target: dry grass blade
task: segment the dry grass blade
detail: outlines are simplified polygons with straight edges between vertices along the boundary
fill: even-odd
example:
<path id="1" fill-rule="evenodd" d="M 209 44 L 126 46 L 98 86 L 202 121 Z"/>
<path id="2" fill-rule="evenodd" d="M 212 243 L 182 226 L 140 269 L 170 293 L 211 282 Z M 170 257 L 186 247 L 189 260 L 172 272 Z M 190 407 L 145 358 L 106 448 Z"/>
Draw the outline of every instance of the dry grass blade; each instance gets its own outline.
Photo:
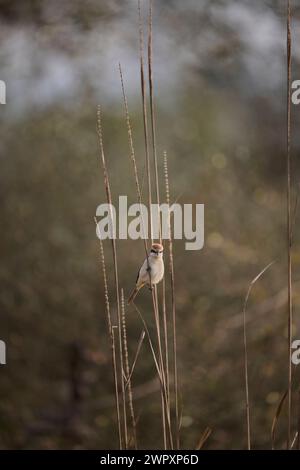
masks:
<path id="1" fill-rule="evenodd" d="M 291 449 L 293 449 L 295 446 L 299 439 L 298 438 L 298 432 L 297 430 L 292 441 L 291 445 Z M 298 449 L 299 451 L 299 448 Z"/>
<path id="2" fill-rule="evenodd" d="M 173 448 L 173 440 L 171 428 L 171 418 L 168 412 L 169 407 L 167 394 L 166 392 L 165 383 L 162 371 L 160 367 L 160 363 L 159 358 L 157 358 L 151 338 L 149 330 L 143 316 L 138 308 L 135 303 L 133 303 L 134 307 L 140 318 L 143 324 L 144 328 L 146 332 L 150 347 L 156 368 L 160 383 L 162 395 L 164 400 L 164 404 L 166 413 L 166 418 L 168 426 L 168 435 L 171 448 Z"/>
<path id="3" fill-rule="evenodd" d="M 128 390 L 129 407 L 132 424 L 133 438 L 134 446 L 137 450 L 137 439 L 136 426 L 136 422 L 133 404 L 133 396 L 130 375 L 129 359 L 128 350 L 127 340 L 126 319 L 125 305 L 124 296 L 124 292 L 121 288 L 121 313 L 122 319 L 123 339 L 124 353 L 125 365 L 126 383 Z"/>
<path id="4" fill-rule="evenodd" d="M 153 61 L 153 48 L 152 44 L 153 40 L 152 27 L 152 23 L 153 2 L 150 0 L 149 5 L 148 37 L 148 68 L 149 86 L 150 108 L 151 129 L 152 139 L 152 148 L 154 168 L 156 198 L 158 210 L 158 218 L 159 222 L 158 226 L 159 232 L 159 242 L 162 243 L 162 234 L 160 216 L 159 208 L 160 202 L 159 180 L 158 175 L 158 168 L 156 144 L 156 131 L 155 114 L 154 99 L 153 76 L 153 69 L 152 65 Z M 169 368 L 168 345 L 168 335 L 166 309 L 166 299 L 165 280 L 163 280 L 162 290 L 163 288 L 163 303 L 162 307 L 164 348 L 164 363 L 166 387 L 167 392 L 169 397 Z M 170 410 L 168 410 L 169 414 Z"/>
<path id="5" fill-rule="evenodd" d="M 300 450 L 300 390 L 298 390 L 298 421 L 297 426 L 298 424 L 297 439 L 297 449 Z"/>
<path id="6" fill-rule="evenodd" d="M 287 389 L 282 396 L 277 406 L 275 414 L 272 423 L 271 432 L 272 448 L 274 451 L 275 447 L 275 442 L 276 432 L 278 421 L 282 411 L 284 403 L 288 395 L 288 389 Z M 292 368 L 292 376 L 291 385 L 292 387 L 295 379 L 295 372 L 297 368 L 295 365 L 294 370 Z"/>
<path id="7" fill-rule="evenodd" d="M 149 330 L 143 316 L 138 308 L 134 302 L 133 301 L 133 305 L 141 320 L 143 324 L 149 343 L 152 354 L 157 372 L 159 377 L 160 383 L 162 386 L 162 379 L 158 361 L 151 338 Z"/>
<path id="8" fill-rule="evenodd" d="M 196 447 L 196 450 L 201 450 L 207 441 L 210 436 L 212 432 L 212 429 L 208 427 L 207 427 L 200 438 L 200 439 Z"/>
<path id="9" fill-rule="evenodd" d="M 129 375 L 125 384 L 125 389 L 127 388 L 129 380 L 130 380 L 133 374 L 137 361 L 145 336 L 145 331 L 143 330 L 140 336 L 138 344 L 137 349 Z"/>
<path id="10" fill-rule="evenodd" d="M 114 375 L 115 389 L 115 393 L 117 410 L 118 416 L 117 414 L 118 423 L 119 441 L 120 449 L 122 449 L 123 442 L 122 439 L 121 425 L 121 421 L 119 407 L 119 394 L 118 385 L 117 370 L 117 366 L 115 341 L 115 337 L 114 332 L 116 328 L 117 330 L 117 326 L 113 325 L 111 331 L 112 356 L 113 364 Z"/>
<path id="11" fill-rule="evenodd" d="M 290 0 L 287 0 L 287 247 L 288 269 L 288 423 L 287 444 L 287 448 L 290 449 L 291 433 L 291 423 L 292 401 L 292 363 L 291 359 L 292 353 L 291 349 L 292 337 L 292 322 L 293 318 L 292 305 L 292 261 L 291 257 L 292 241 L 291 210 L 291 154 L 290 150 L 291 138 L 291 27 L 290 25 L 291 21 Z"/>
<path id="12" fill-rule="evenodd" d="M 121 316 L 120 304 L 119 287 L 118 265 L 117 258 L 116 241 L 113 236 L 111 239 L 112 244 L 113 260 L 114 267 L 115 289 L 116 293 L 117 313 L 118 326 L 119 348 L 119 354 L 121 374 L 122 401 L 123 407 L 123 415 L 124 437 L 124 443 L 126 449 L 127 447 L 128 438 L 127 435 L 127 424 L 126 407 L 125 392 L 124 381 L 122 376 L 122 372 L 124 369 L 122 341 Z M 99 140 L 100 150 L 103 172 L 104 183 L 107 200 L 110 208 L 112 208 L 112 200 L 111 191 L 105 156 L 104 150 L 101 115 L 101 109 L 98 105 L 97 116 L 97 129 Z M 111 223 L 113 220 L 112 209 L 110 212 L 110 217 Z"/>
<path id="13" fill-rule="evenodd" d="M 277 424 L 283 407 L 285 401 L 288 394 L 288 391 L 286 391 L 281 398 L 277 407 L 275 415 L 273 419 L 271 431 L 272 449 L 275 450 L 275 441 Z"/>
<path id="14" fill-rule="evenodd" d="M 247 447 L 249 451 L 251 448 L 251 439 L 250 416 L 250 407 L 249 392 L 248 369 L 248 355 L 247 342 L 246 319 L 246 314 L 247 306 L 250 294 L 252 289 L 255 284 L 266 271 L 273 265 L 275 261 L 272 261 L 262 270 L 259 273 L 251 282 L 248 288 L 247 293 L 245 297 L 243 309 L 243 333 L 244 355 L 244 365 L 245 383 L 246 405 L 246 411 L 247 433 Z"/>
<path id="15" fill-rule="evenodd" d="M 133 164 L 135 180 L 136 182 L 137 193 L 140 205 L 142 204 L 140 187 L 135 156 L 132 134 L 132 130 L 130 121 L 130 117 L 128 107 L 128 103 L 125 91 L 122 69 L 120 65 L 119 66 L 120 74 L 124 105 L 127 127 L 129 143 L 131 154 L 131 159 Z M 159 325 L 158 316 L 158 308 L 153 295 L 152 294 L 153 307 L 156 326 Z M 148 264 L 149 267 L 149 264 L 147 245 L 146 238 L 144 237 L 144 246 Z M 166 434 L 164 420 L 164 409 L 163 411 L 163 423 L 164 437 Z M 159 339 L 160 351 L 161 351 L 160 338 L 159 327 L 157 331 Z M 151 288 L 151 274 L 149 268 L 149 282 Z M 144 227 L 144 222 L 142 218 L 142 227 Z M 161 363 L 161 352 L 159 357 Z M 163 373 L 163 362 L 161 368 Z M 163 404 L 164 402 L 163 398 L 162 400 Z"/>
<path id="16" fill-rule="evenodd" d="M 151 173 L 150 167 L 149 148 L 149 140 L 147 110 L 146 89 L 145 85 L 144 62 L 144 44 L 143 21 L 140 0 L 138 0 L 139 26 L 139 37 L 140 59 L 140 76 L 141 84 L 142 106 L 143 121 L 144 133 L 145 155 L 146 171 L 147 177 L 148 199 L 148 204 L 150 209 L 152 201 Z M 152 219 L 151 210 L 149 210 L 149 221 L 150 232 L 151 244 L 153 243 L 152 230 Z"/>
<path id="17" fill-rule="evenodd" d="M 291 243 L 293 243 L 294 228 L 295 228 L 297 220 L 298 207 L 299 199 L 300 185 L 298 184 L 295 198 L 295 202 L 294 206 L 292 222 L 291 233 Z"/>
<path id="18" fill-rule="evenodd" d="M 121 84 L 123 100 L 124 105 L 125 117 L 127 129 L 128 139 L 130 151 L 130 158 L 133 166 L 134 176 L 136 187 L 139 204 L 141 207 L 142 201 L 142 196 L 141 187 L 139 182 L 139 178 L 136 160 L 134 146 L 133 141 L 132 128 L 131 124 L 127 97 L 126 95 L 123 74 L 121 65 L 119 62 L 119 69 Z M 145 235 L 145 224 L 142 217 L 142 230 L 144 242 L 144 245 L 146 256 L 148 255 L 147 239 Z M 142 215 L 142 210 L 141 213 Z"/>
<path id="19" fill-rule="evenodd" d="M 111 345 L 112 361 L 114 380 L 115 392 L 115 397 L 117 418 L 118 428 L 119 446 L 122 450 L 122 433 L 121 429 L 120 406 L 119 401 L 118 380 L 115 343 L 111 318 L 110 309 L 109 295 L 107 278 L 105 260 L 103 245 L 101 238 L 99 236 L 100 248 L 100 259 L 102 268 L 104 287 L 104 291 L 106 311 L 107 318 L 108 332 L 110 340 Z M 97 226 L 97 222 L 96 218 L 94 218 L 96 226 Z"/>
<path id="20" fill-rule="evenodd" d="M 137 167 L 133 142 L 132 129 L 129 112 L 128 106 L 128 102 L 126 94 L 121 64 L 119 64 L 119 68 L 123 99 L 127 129 L 128 138 L 130 150 L 130 158 L 132 162 L 134 173 L 135 182 L 136 186 L 138 199 L 141 210 L 140 209 L 141 217 L 141 224 L 144 243 L 144 247 L 145 253 L 147 259 L 148 269 L 149 265 L 148 251 L 147 240 L 145 232 L 145 222 L 142 215 L 143 213 L 141 206 L 142 206 L 142 196 Z M 149 272 L 149 282 L 151 287 L 151 282 L 150 269 Z"/>
<path id="21" fill-rule="evenodd" d="M 164 444 L 165 450 L 167 447 L 166 422 L 166 414 L 170 415 L 170 410 L 167 389 L 166 377 L 163 358 L 161 337 L 160 324 L 160 317 L 158 303 L 157 287 L 156 284 L 152 290 L 152 298 L 154 311 L 155 325 L 156 329 L 158 346 L 159 362 L 164 391 L 166 397 L 166 401 L 163 396 L 163 394 L 161 398 L 162 402 L 162 416 L 163 420 L 164 440 Z M 170 441 L 170 445 L 173 446 L 173 445 Z"/>
<path id="22" fill-rule="evenodd" d="M 169 227 L 169 267 L 171 283 L 171 292 L 172 314 L 172 322 L 173 344 L 174 377 L 174 384 L 175 406 L 175 418 L 176 440 L 176 444 L 178 450 L 180 447 L 179 422 L 179 415 L 178 392 L 178 378 L 177 355 L 177 343 L 176 320 L 175 288 L 174 264 L 173 255 L 173 250 L 172 233 L 170 219 L 170 212 L 168 219 Z M 170 195 L 169 184 L 168 167 L 167 154 L 168 153 L 164 152 L 164 172 L 165 182 L 166 202 L 170 208 Z"/>
<path id="23" fill-rule="evenodd" d="M 156 134 L 155 111 L 154 105 L 153 86 L 153 69 L 152 65 L 153 59 L 153 50 L 152 41 L 153 37 L 152 32 L 152 15 L 153 7 L 152 0 L 150 0 L 149 7 L 149 13 L 148 36 L 148 67 L 149 85 L 150 107 L 151 130 L 152 136 L 152 147 L 154 166 L 155 183 L 156 197 L 156 201 L 159 206 L 160 202 L 159 183 L 158 174 L 158 164 L 157 160 L 156 139 Z M 159 220 L 159 240 L 162 244 L 162 239 L 160 219 Z"/>
<path id="24" fill-rule="evenodd" d="M 165 361 L 166 383 L 166 385 L 169 402 L 170 404 L 170 384 L 169 363 L 169 355 L 168 334 L 168 324 L 167 320 L 166 299 L 166 283 L 165 278 L 164 276 L 162 283 L 162 300 L 163 322 L 164 339 Z"/>

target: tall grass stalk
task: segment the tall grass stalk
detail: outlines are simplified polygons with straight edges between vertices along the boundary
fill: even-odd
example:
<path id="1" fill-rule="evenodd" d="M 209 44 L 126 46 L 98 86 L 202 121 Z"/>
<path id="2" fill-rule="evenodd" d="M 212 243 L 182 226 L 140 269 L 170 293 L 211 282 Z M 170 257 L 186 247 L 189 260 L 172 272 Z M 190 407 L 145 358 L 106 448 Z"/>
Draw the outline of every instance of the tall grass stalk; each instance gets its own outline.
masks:
<path id="1" fill-rule="evenodd" d="M 253 278 L 248 288 L 247 293 L 244 300 L 243 311 L 243 334 L 244 356 L 244 366 L 245 388 L 245 400 L 246 414 L 247 436 L 247 449 L 251 451 L 251 436 L 250 413 L 250 405 L 249 390 L 248 367 L 248 351 L 247 340 L 246 317 L 246 313 L 248 302 L 252 289 L 255 284 L 266 271 L 273 265 L 275 261 L 270 262 L 264 269 L 260 271 L 258 275 Z"/>
<path id="2" fill-rule="evenodd" d="M 291 19 L 290 0 L 287 0 L 287 156 L 286 154 L 287 162 L 287 243 L 288 278 L 288 421 L 287 444 L 287 448 L 290 449 L 291 437 L 291 425 L 292 403 L 292 338 L 293 334 L 292 327 L 293 317 L 292 294 L 292 259 L 291 255 L 292 247 L 292 235 L 291 212 L 291 154 L 290 150 L 291 144 L 291 44 Z"/>
<path id="3" fill-rule="evenodd" d="M 177 342 L 176 319 L 175 289 L 174 263 L 173 256 L 173 248 L 172 233 L 170 215 L 170 210 L 169 213 L 169 241 L 169 266 L 171 285 L 171 297 L 172 319 L 173 353 L 174 386 L 175 408 L 175 426 L 176 446 L 178 450 L 180 448 L 179 415 L 179 408 L 178 385 L 178 376 L 177 353 Z M 170 191 L 169 186 L 168 163 L 167 154 L 165 151 L 163 156 L 164 164 L 164 172 L 165 184 L 166 202 L 170 208 Z"/>
<path id="4" fill-rule="evenodd" d="M 142 107 L 143 123 L 144 133 L 145 155 L 145 160 L 147 180 L 148 197 L 149 215 L 149 223 L 151 244 L 153 243 L 152 224 L 152 213 L 150 209 L 152 201 L 151 172 L 150 166 L 149 147 L 148 117 L 147 116 L 147 102 L 145 81 L 144 64 L 144 42 L 143 21 L 140 0 L 138 0 L 139 26 L 139 38 L 140 60 L 140 75 L 141 87 Z"/>
<path id="5" fill-rule="evenodd" d="M 200 439 L 196 447 L 196 450 L 201 450 L 207 441 L 210 436 L 212 432 L 212 429 L 208 428 L 210 427 L 207 427 L 200 438 Z"/>
<path id="6" fill-rule="evenodd" d="M 153 4 L 152 0 L 150 0 L 149 5 L 149 11 L 148 34 L 148 67 L 149 87 L 150 109 L 151 128 L 152 140 L 152 148 L 154 168 L 155 183 L 156 201 L 159 207 L 160 201 L 159 181 L 158 174 L 158 164 L 157 160 L 156 139 L 156 129 L 155 114 L 154 99 L 153 76 L 153 69 L 152 65 L 153 61 L 153 49 L 152 18 Z M 161 224 L 159 218 L 159 240 L 162 244 Z"/>
<path id="7" fill-rule="evenodd" d="M 131 382 L 131 376 L 129 364 L 129 360 L 127 340 L 126 317 L 125 305 L 124 296 L 124 292 L 121 288 L 121 313 L 122 319 L 123 341 L 124 350 L 125 370 L 125 376 L 126 388 L 128 391 L 128 400 L 131 419 L 132 424 L 133 440 L 135 449 L 137 449 L 137 439 L 136 426 L 136 422 L 133 404 L 133 396 Z"/>
<path id="8" fill-rule="evenodd" d="M 117 256 L 116 241 L 114 237 L 111 237 L 113 257 L 114 271 L 115 285 L 117 309 L 118 332 L 119 348 L 119 357 L 121 373 L 121 386 L 122 394 L 123 416 L 124 438 L 124 447 L 127 448 L 128 439 L 127 420 L 125 390 L 125 386 L 123 377 L 124 365 L 123 354 L 122 339 L 121 316 L 119 285 L 118 265 Z M 97 116 L 97 129 L 99 140 L 100 150 L 103 172 L 103 176 L 107 202 L 110 208 L 112 207 L 112 199 L 110 183 L 107 168 L 104 150 L 103 139 L 101 115 L 101 109 L 98 105 Z M 113 215 L 111 210 L 110 215 L 111 224 L 113 227 Z"/>
<path id="9" fill-rule="evenodd" d="M 142 195 L 137 166 L 135 154 L 130 116 L 129 112 L 127 96 L 125 90 L 124 80 L 123 75 L 121 64 L 119 64 L 119 71 L 121 83 L 123 101 L 124 107 L 125 117 L 127 129 L 128 140 L 130 152 L 130 159 L 132 163 L 134 173 L 134 177 L 137 193 L 138 201 L 141 209 L 142 201 Z M 142 216 L 142 208 L 141 210 L 141 217 L 142 231 L 144 243 L 145 254 L 148 261 L 148 245 L 146 236 L 145 231 L 145 223 Z"/>
<path id="10" fill-rule="evenodd" d="M 149 5 L 148 37 L 148 67 L 149 89 L 150 111 L 152 146 L 153 161 L 154 167 L 155 185 L 156 201 L 158 205 L 159 229 L 159 242 L 162 243 L 162 237 L 160 215 L 159 209 L 160 201 L 159 181 L 158 174 L 158 166 L 156 142 L 156 126 L 155 113 L 154 96 L 153 73 L 153 2 L 150 0 Z M 166 290 L 165 279 L 162 280 L 162 307 L 163 329 L 164 347 L 165 375 L 167 391 L 169 397 L 169 376 L 168 333 L 167 321 L 166 302 Z M 168 411 L 170 414 L 170 409 Z"/>
<path id="11" fill-rule="evenodd" d="M 165 450 L 167 447 L 166 419 L 166 415 L 170 415 L 169 411 L 170 409 L 169 405 L 169 401 L 167 393 L 167 389 L 166 376 L 164 364 L 162 345 L 161 337 L 160 320 L 158 301 L 157 286 L 154 286 L 154 289 L 152 289 L 152 299 L 154 311 L 155 324 L 156 330 L 158 347 L 159 357 L 159 366 L 161 371 L 162 383 L 163 388 L 161 396 L 162 406 L 162 412 L 164 435 L 164 444 Z M 173 442 L 169 442 L 172 449 L 173 447 Z"/>
<path id="12" fill-rule="evenodd" d="M 155 187 L 156 201 L 158 206 L 159 234 L 159 242 L 162 243 L 162 238 L 160 214 L 159 210 L 160 200 L 157 154 L 156 141 L 156 127 L 155 112 L 154 97 L 153 74 L 153 29 L 153 2 L 150 0 L 149 5 L 148 32 L 148 73 L 149 89 L 150 111 L 152 146 L 153 162 L 154 167 Z M 161 357 L 162 364 L 164 360 L 164 372 L 166 391 L 168 398 L 169 408 L 165 411 L 170 415 L 169 379 L 169 368 L 168 345 L 168 335 L 166 305 L 166 298 L 165 279 L 163 279 L 162 286 L 162 292 L 163 296 L 162 301 L 163 335 L 164 341 L 164 358 Z M 158 298 L 156 293 L 157 310 L 158 308 Z"/>
<path id="13" fill-rule="evenodd" d="M 283 394 L 277 406 L 275 414 L 272 423 L 271 434 L 272 444 L 272 448 L 274 451 L 276 442 L 275 443 L 277 425 L 284 405 L 288 396 L 288 387 L 285 392 Z M 292 368 L 291 387 L 293 387 L 296 377 L 297 364 Z"/>
<path id="14" fill-rule="evenodd" d="M 145 332 L 144 329 L 141 333 L 138 343 L 137 349 L 135 354 L 133 362 L 131 367 L 130 372 L 125 385 L 125 389 L 127 388 L 129 380 L 130 380 L 134 371 L 141 349 L 145 336 Z"/>
<path id="15" fill-rule="evenodd" d="M 101 239 L 99 236 L 100 246 L 100 258 L 102 269 L 104 288 L 104 292 L 106 312 L 108 331 L 111 346 L 112 362 L 114 380 L 115 392 L 115 400 L 117 419 L 118 428 L 119 446 L 122 450 L 122 437 L 121 422 L 120 411 L 119 396 L 118 377 L 116 359 L 116 353 L 114 333 L 112 325 L 110 309 L 109 295 L 107 278 L 105 260 L 103 244 Z M 97 227 L 97 221 L 95 217 L 95 223 Z"/>
<path id="16" fill-rule="evenodd" d="M 297 450 L 300 450 L 300 388 L 298 391 L 298 411 L 297 428 L 298 428 L 297 433 Z"/>
<path id="17" fill-rule="evenodd" d="M 128 138 L 130 150 L 130 157 L 133 165 L 135 182 L 136 184 L 138 200 L 140 205 L 142 204 L 142 199 L 138 173 L 132 134 L 132 129 L 129 111 L 128 106 L 128 102 L 126 94 L 124 81 L 122 69 L 120 65 L 119 66 L 120 76 L 122 89 L 124 106 L 125 112 L 125 116 L 127 127 Z M 160 335 L 158 305 L 155 299 L 155 295 L 156 287 L 151 285 L 151 274 L 149 269 L 149 282 L 152 292 L 152 299 L 154 316 L 157 335 L 158 340 L 159 356 L 159 364 L 161 371 L 163 386 L 166 387 L 165 381 L 164 364 L 162 360 L 161 342 Z M 164 439 L 164 443 L 166 447 L 166 436 L 167 434 L 165 418 L 165 411 L 166 401 L 163 395 L 165 393 L 161 390 L 162 410 L 163 429 Z M 144 236 L 144 246 L 147 259 L 149 265 L 148 252 L 146 239 Z M 142 228 L 144 225 L 143 218 L 142 220 Z"/>
<path id="18" fill-rule="evenodd" d="M 166 298 L 166 285 L 165 276 L 162 281 L 162 307 L 163 319 L 164 341 L 165 362 L 166 378 L 166 383 L 169 405 L 170 407 L 170 382 L 169 361 L 169 338 L 167 313 Z"/>
<path id="19" fill-rule="evenodd" d="M 160 383 L 162 393 L 166 412 L 166 419 L 168 436 L 171 449 L 173 449 L 173 439 L 171 425 L 171 417 L 168 411 L 169 407 L 168 403 L 168 399 L 165 386 L 159 359 L 156 354 L 148 327 L 144 319 L 142 314 L 138 308 L 135 303 L 133 303 L 134 307 L 140 318 L 143 324 L 148 340 L 154 361 Z"/>

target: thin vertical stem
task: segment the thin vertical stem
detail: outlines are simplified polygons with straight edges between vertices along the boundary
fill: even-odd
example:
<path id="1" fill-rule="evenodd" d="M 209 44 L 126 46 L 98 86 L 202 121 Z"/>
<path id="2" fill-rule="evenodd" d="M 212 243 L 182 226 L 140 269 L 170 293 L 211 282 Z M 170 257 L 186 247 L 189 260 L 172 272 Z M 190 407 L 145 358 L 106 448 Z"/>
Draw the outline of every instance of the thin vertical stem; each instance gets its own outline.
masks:
<path id="1" fill-rule="evenodd" d="M 112 246 L 114 270 L 115 286 L 116 293 L 117 313 L 118 327 L 119 347 L 119 356 L 120 362 L 121 374 L 122 376 L 124 368 L 123 359 L 122 336 L 121 321 L 120 298 L 119 292 L 119 288 L 118 265 L 117 258 L 116 241 L 114 236 L 111 237 Z M 111 226 L 113 227 L 112 199 L 109 178 L 104 151 L 103 138 L 101 116 L 101 109 L 98 105 L 97 116 L 97 127 L 103 171 L 104 183 L 107 200 L 110 208 L 110 218 Z M 127 443 L 128 441 L 126 405 L 124 380 L 121 380 L 122 399 L 123 409 L 124 440 L 125 450 L 127 447 Z"/>
<path id="2" fill-rule="evenodd" d="M 124 352 L 125 364 L 125 368 L 126 384 L 128 389 L 128 393 L 129 407 L 132 424 L 133 437 L 135 450 L 137 448 L 136 422 L 133 404 L 133 395 L 132 391 L 130 371 L 129 362 L 128 347 L 127 342 L 126 319 L 125 305 L 124 296 L 124 292 L 121 288 L 121 312 L 122 320 L 123 338 Z"/>
<path id="3" fill-rule="evenodd" d="M 177 449 L 181 448 L 180 447 L 179 422 L 179 415 L 178 392 L 178 376 L 177 353 L 177 342 L 176 319 L 175 289 L 174 263 L 173 256 L 173 249 L 172 234 L 170 216 L 170 210 L 169 212 L 169 267 L 171 283 L 171 292 L 172 314 L 173 351 L 174 371 L 174 384 L 175 406 L 175 419 L 176 437 L 176 441 Z M 164 152 L 164 174 L 165 180 L 166 202 L 170 208 L 170 199 L 169 182 L 168 169 L 167 154 L 168 153 Z"/>
<path id="4" fill-rule="evenodd" d="M 146 166 L 147 181 L 148 195 L 149 217 L 150 234 L 151 244 L 153 243 L 152 224 L 152 214 L 151 207 L 152 201 L 151 178 L 151 174 L 149 152 L 148 120 L 147 115 L 147 111 L 146 92 L 145 85 L 144 62 L 144 51 L 143 24 L 141 9 L 140 0 L 138 1 L 139 23 L 139 37 L 140 59 L 140 74 L 141 84 L 142 106 L 143 121 L 145 150 Z"/>
<path id="5" fill-rule="evenodd" d="M 158 223 L 159 235 L 159 241 L 162 245 L 162 235 L 160 213 L 160 194 L 159 187 L 158 168 L 156 142 L 156 129 L 155 112 L 154 97 L 153 74 L 153 35 L 152 31 L 153 19 L 153 2 L 150 0 L 149 7 L 148 36 L 148 69 L 149 85 L 150 107 L 151 128 L 152 140 L 152 148 L 154 168 L 155 184 Z M 163 319 L 163 332 L 165 355 L 164 362 L 165 360 L 165 369 L 166 387 L 168 396 L 169 398 L 169 368 L 168 345 L 168 334 L 166 310 L 166 298 L 165 279 L 163 279 L 162 287 L 163 293 L 163 303 L 162 307 Z M 170 409 L 168 411 L 170 414 Z"/>
<path id="6" fill-rule="evenodd" d="M 134 175 L 136 186 L 138 199 L 140 207 L 141 220 L 142 232 L 143 236 L 145 253 L 147 261 L 147 265 L 149 273 L 149 281 L 150 287 L 152 287 L 151 280 L 149 265 L 148 245 L 145 230 L 145 225 L 143 217 L 142 204 L 142 196 L 137 167 L 134 147 L 132 133 L 132 128 L 131 124 L 127 98 L 125 88 L 121 64 L 119 64 L 119 68 L 121 84 L 123 99 L 127 129 L 128 138 L 130 151 L 130 158 L 133 165 Z"/>
<path id="7" fill-rule="evenodd" d="M 245 384 L 246 406 L 246 411 L 247 433 L 247 449 L 251 451 L 251 439 L 250 418 L 250 408 L 249 393 L 248 370 L 248 353 L 247 344 L 246 321 L 246 309 L 248 298 L 250 294 L 251 284 L 245 300 L 243 311 L 243 331 L 244 353 L 244 362 Z"/>
<path id="8" fill-rule="evenodd" d="M 163 380 L 163 371 L 162 371 L 159 363 L 159 359 L 157 359 L 154 348 L 148 328 L 146 323 L 141 313 L 137 307 L 136 304 L 133 304 L 144 326 L 149 342 L 149 343 L 153 357 L 161 387 L 161 391 L 164 398 L 165 408 L 166 410 L 170 409 L 169 408 L 168 403 L 168 398 L 166 394 L 166 391 Z M 168 426 L 169 439 L 170 443 L 171 449 L 173 449 L 173 440 L 171 426 L 171 419 L 170 415 L 167 411 L 166 414 L 166 419 Z"/>
<path id="9" fill-rule="evenodd" d="M 151 129 L 152 139 L 152 149 L 154 164 L 155 185 L 156 195 L 156 201 L 158 205 L 159 237 L 159 242 L 162 243 L 161 225 L 160 218 L 160 212 L 159 208 L 160 200 L 159 186 L 158 173 L 157 152 L 156 147 L 156 133 L 155 112 L 153 90 L 153 69 L 152 65 L 153 61 L 152 30 L 152 17 L 153 5 L 152 0 L 150 0 L 149 14 L 148 37 L 148 66 L 149 84 L 150 106 Z"/>
<path id="10" fill-rule="evenodd" d="M 298 429 L 297 438 L 297 449 L 300 450 L 300 388 L 298 391 L 298 421 L 297 425 Z"/>
<path id="11" fill-rule="evenodd" d="M 113 368 L 114 372 L 115 392 L 117 411 L 118 426 L 119 438 L 120 448 L 122 451 L 122 446 L 121 427 L 121 423 L 119 406 L 119 392 L 118 387 L 117 368 L 116 353 L 115 342 L 115 338 L 114 331 L 117 327 L 118 326 L 113 326 L 111 330 L 111 336 L 112 352 Z"/>
<path id="12" fill-rule="evenodd" d="M 105 301 L 107 320 L 108 332 L 110 340 L 111 345 L 112 361 L 114 380 L 115 392 L 115 398 L 118 428 L 119 444 L 120 449 L 122 449 L 122 436 L 121 425 L 120 410 L 119 397 L 118 380 L 116 360 L 115 342 L 111 318 L 109 296 L 108 285 L 106 271 L 105 259 L 103 245 L 101 238 L 99 236 L 100 246 L 100 259 L 102 267 L 103 278 L 104 286 L 104 291 Z M 95 222 L 97 227 L 97 221 L 95 217 Z"/>
<path id="13" fill-rule="evenodd" d="M 165 396 L 167 396 L 167 391 L 165 375 L 161 339 L 160 325 L 159 312 L 158 303 L 157 290 L 157 286 L 154 286 L 154 289 L 152 291 L 152 297 L 155 316 L 155 322 L 157 337 L 159 356 L 159 365 L 161 373 L 162 381 L 162 385 L 164 389 Z M 162 395 L 162 414 L 163 422 L 164 444 L 164 448 L 167 449 L 166 426 L 166 416 L 168 404 L 164 399 L 163 392 Z"/>
<path id="14" fill-rule="evenodd" d="M 120 63 L 119 65 L 119 69 L 123 99 L 125 116 L 130 153 L 130 159 L 132 163 L 134 172 L 134 176 L 136 187 L 139 204 L 141 209 L 142 203 L 142 196 L 141 187 L 139 181 L 138 171 L 137 166 L 133 141 L 131 121 L 129 112 L 127 96 L 126 95 L 124 82 L 122 68 Z M 142 208 L 141 213 L 142 229 L 144 244 L 145 253 L 148 260 L 148 247 L 147 240 L 145 232 L 145 226 L 144 221 L 142 215 Z"/>
<path id="15" fill-rule="evenodd" d="M 291 144 L 291 25 L 290 27 L 291 20 L 290 1 L 288 0 L 287 3 L 287 247 L 288 269 L 288 423 L 287 444 L 287 448 L 290 449 L 291 437 L 291 424 L 292 402 L 292 348 L 291 350 L 293 332 L 292 331 L 293 312 L 292 303 L 292 261 L 291 257 L 292 245 L 291 207 L 291 154 L 290 150 Z"/>
<path id="16" fill-rule="evenodd" d="M 269 268 L 273 265 L 275 261 L 272 261 L 259 272 L 252 280 L 249 286 L 244 300 L 243 311 L 243 333 L 244 355 L 244 365 L 245 387 L 245 394 L 246 412 L 247 434 L 247 449 L 251 451 L 251 439 L 250 416 L 250 404 L 249 391 L 248 368 L 248 350 L 247 343 L 246 314 L 248 302 L 250 295 L 252 289 L 254 285 Z"/>
<path id="17" fill-rule="evenodd" d="M 167 312 L 166 307 L 166 285 L 165 278 L 164 276 L 162 283 L 162 301 L 163 319 L 164 339 L 165 359 L 166 379 L 166 383 L 167 391 L 169 402 L 170 404 L 170 388 L 169 367 L 169 355 L 168 334 Z"/>
<path id="18" fill-rule="evenodd" d="M 142 199 L 140 186 L 139 179 L 136 162 L 134 147 L 133 143 L 132 130 L 129 111 L 128 107 L 128 103 L 126 95 L 125 90 L 123 75 L 121 65 L 119 64 L 121 82 L 126 121 L 127 125 L 127 129 L 130 151 L 130 156 L 133 166 L 136 185 L 138 199 L 140 206 L 142 203 Z M 148 267 L 149 267 L 149 258 L 148 254 L 146 237 L 142 237 L 144 238 L 144 245 Z M 155 302 L 152 297 L 155 320 L 157 317 L 157 311 Z M 162 414 L 163 412 L 163 429 L 165 435 L 165 421 L 164 414 L 165 412 L 163 407 Z M 149 283 L 152 289 L 151 278 L 151 273 L 149 268 Z M 142 217 L 142 229 L 144 234 L 144 223 Z M 164 394 L 163 390 L 161 393 Z"/>

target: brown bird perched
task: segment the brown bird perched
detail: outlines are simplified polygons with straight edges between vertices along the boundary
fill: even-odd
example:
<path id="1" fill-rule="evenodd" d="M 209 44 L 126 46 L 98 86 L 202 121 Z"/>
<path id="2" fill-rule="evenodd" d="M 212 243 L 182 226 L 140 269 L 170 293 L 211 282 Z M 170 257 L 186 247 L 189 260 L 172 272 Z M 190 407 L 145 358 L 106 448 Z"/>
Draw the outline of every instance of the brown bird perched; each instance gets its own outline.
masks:
<path id="1" fill-rule="evenodd" d="M 132 302 L 141 288 L 146 285 L 150 287 L 159 283 L 163 279 L 164 273 L 163 247 L 160 243 L 154 243 L 151 248 L 148 258 L 145 259 L 138 273 L 135 287 L 131 293 L 128 300 L 128 305 Z"/>

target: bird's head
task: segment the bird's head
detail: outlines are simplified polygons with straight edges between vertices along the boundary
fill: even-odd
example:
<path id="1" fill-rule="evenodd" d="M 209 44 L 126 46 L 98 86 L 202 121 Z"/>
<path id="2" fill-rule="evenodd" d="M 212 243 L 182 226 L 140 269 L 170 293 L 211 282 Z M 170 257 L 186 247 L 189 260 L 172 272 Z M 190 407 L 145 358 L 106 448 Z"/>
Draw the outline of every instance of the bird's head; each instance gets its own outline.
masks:
<path id="1" fill-rule="evenodd" d="M 150 256 L 154 258 L 162 258 L 163 256 L 163 247 L 162 245 L 158 243 L 153 243 L 151 247 Z"/>

